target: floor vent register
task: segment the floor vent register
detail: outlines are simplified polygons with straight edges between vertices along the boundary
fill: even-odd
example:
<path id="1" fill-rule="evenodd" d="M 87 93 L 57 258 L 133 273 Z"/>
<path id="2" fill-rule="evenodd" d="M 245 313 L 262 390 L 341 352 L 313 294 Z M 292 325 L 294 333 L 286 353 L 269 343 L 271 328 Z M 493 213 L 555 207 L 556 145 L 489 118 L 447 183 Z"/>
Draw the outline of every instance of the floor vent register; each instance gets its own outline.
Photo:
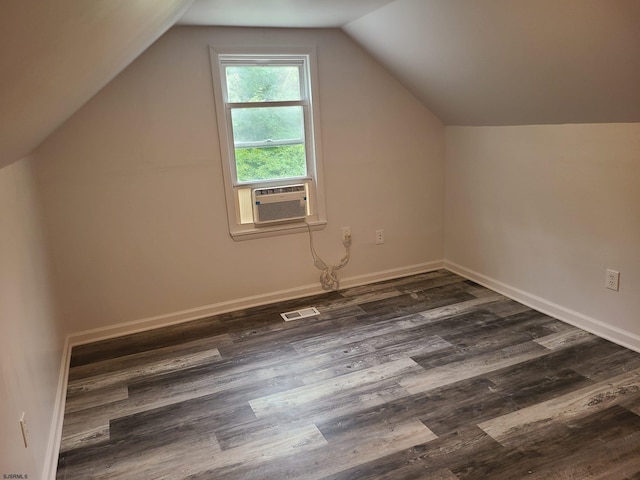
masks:
<path id="1" fill-rule="evenodd" d="M 293 311 L 280 314 L 285 321 L 297 320 L 310 317 L 319 315 L 321 313 L 314 307 L 309 307 L 302 309 Z"/>

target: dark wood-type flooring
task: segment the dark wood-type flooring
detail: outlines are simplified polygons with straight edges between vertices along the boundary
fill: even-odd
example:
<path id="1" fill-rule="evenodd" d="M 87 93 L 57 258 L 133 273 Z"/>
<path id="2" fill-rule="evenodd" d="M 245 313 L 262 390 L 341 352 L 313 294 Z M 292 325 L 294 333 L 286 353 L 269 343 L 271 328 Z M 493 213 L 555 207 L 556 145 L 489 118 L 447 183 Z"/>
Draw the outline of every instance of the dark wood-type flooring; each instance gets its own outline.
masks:
<path id="1" fill-rule="evenodd" d="M 226 314 L 73 348 L 57 479 L 334 479 L 501 479 L 640 479 L 640 355 L 531 309 L 444 270 L 293 301 Z M 309 306 L 318 307 L 320 316 L 285 323 L 278 313 Z"/>

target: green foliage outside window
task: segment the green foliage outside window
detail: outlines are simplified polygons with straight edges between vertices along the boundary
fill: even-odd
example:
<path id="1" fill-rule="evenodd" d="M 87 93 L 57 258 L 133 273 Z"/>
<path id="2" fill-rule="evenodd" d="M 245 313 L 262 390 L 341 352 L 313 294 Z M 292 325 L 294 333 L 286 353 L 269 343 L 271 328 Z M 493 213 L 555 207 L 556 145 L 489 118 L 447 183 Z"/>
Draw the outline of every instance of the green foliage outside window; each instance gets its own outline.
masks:
<path id="1" fill-rule="evenodd" d="M 303 144 L 263 148 L 239 148 L 235 150 L 236 159 L 237 177 L 239 181 L 243 182 L 248 181 L 273 179 L 306 176 L 305 148 Z"/>
<path id="2" fill-rule="evenodd" d="M 226 68 L 227 84 L 229 101 L 237 103 L 258 102 L 265 102 L 265 106 L 253 106 L 249 108 L 233 107 L 231 113 L 236 162 L 237 179 L 241 182 L 306 176 L 306 158 L 304 140 L 304 120 L 302 106 L 270 106 L 268 102 L 297 101 L 301 99 L 298 66 L 230 66 Z M 273 146 L 267 146 L 271 142 L 278 142 Z"/>

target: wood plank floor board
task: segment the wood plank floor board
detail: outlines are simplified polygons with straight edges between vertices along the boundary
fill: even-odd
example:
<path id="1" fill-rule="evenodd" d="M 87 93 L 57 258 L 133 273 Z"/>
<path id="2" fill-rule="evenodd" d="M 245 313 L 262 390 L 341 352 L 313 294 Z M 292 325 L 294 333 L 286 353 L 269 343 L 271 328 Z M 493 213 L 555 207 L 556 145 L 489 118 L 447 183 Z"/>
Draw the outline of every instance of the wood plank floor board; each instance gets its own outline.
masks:
<path id="1" fill-rule="evenodd" d="M 497 370 L 536 358 L 547 355 L 549 351 L 534 342 L 527 342 L 508 346 L 496 351 L 486 352 L 473 357 L 449 363 L 419 372 L 408 374 L 399 380 L 400 385 L 412 393 L 419 393 L 432 390 L 450 384 L 477 376 L 484 375 Z"/>
<path id="2" fill-rule="evenodd" d="M 403 291 L 405 286 L 411 291 L 416 290 L 411 285 L 421 285 L 421 288 L 429 288 L 429 286 L 440 286 L 446 284 L 455 283 L 462 284 L 465 280 L 452 273 L 442 269 L 420 274 L 392 279 L 371 284 L 353 287 L 340 291 L 340 294 L 345 297 L 361 297 L 369 293 L 381 290 L 394 289 L 399 292 Z"/>
<path id="3" fill-rule="evenodd" d="M 298 353 L 305 354 L 311 354 L 368 340 L 372 338 L 379 337 L 389 334 L 396 334 L 401 330 L 410 329 L 420 325 L 423 319 L 419 314 L 411 314 L 410 315 L 398 317 L 394 320 L 389 320 L 366 322 L 349 319 L 341 323 L 336 323 L 337 329 L 318 335 L 312 336 L 292 343 L 292 345 Z"/>
<path id="4" fill-rule="evenodd" d="M 494 418 L 563 393 L 575 390 L 579 387 L 592 384 L 589 380 L 572 371 L 567 371 L 560 374 L 553 372 L 556 377 L 548 378 L 550 372 L 547 368 L 537 373 L 531 363 L 522 369 L 531 369 L 532 376 L 522 376 L 520 371 L 517 375 L 508 376 L 508 370 L 495 372 L 497 376 L 503 375 L 507 378 L 516 378 L 520 380 L 519 384 L 502 381 L 502 385 L 497 385 L 489 378 L 475 377 L 440 387 L 432 391 L 412 395 L 358 412 L 353 415 L 333 419 L 317 425 L 328 440 L 334 430 L 348 429 L 356 425 L 361 428 L 365 425 L 388 421 L 398 421 L 413 417 L 419 418 L 435 433 L 439 435 L 456 430 L 467 424 L 475 424 L 490 418 Z M 455 404 L 456 408 L 452 409 L 450 404 Z"/>
<path id="5" fill-rule="evenodd" d="M 637 435 L 640 428 L 637 416 L 619 407 L 613 407 L 595 413 L 569 425 L 559 422 L 546 425 L 543 430 L 544 435 L 531 435 L 518 444 L 505 450 L 507 461 L 498 458 L 479 464 L 475 460 L 459 470 L 453 469 L 461 478 L 508 480 L 515 478 L 570 478 L 577 479 L 590 478 L 594 475 L 606 473 L 606 478 L 617 478 L 615 464 L 621 461 L 625 462 L 625 468 L 640 468 L 640 457 L 633 458 L 640 451 L 636 442 L 623 442 L 624 446 L 617 445 L 612 449 L 608 446 L 630 435 Z"/>
<path id="6" fill-rule="evenodd" d="M 541 445 L 539 440 L 520 447 L 536 453 L 542 448 L 550 448 L 549 445 L 554 445 L 563 453 L 553 465 L 548 465 L 548 456 L 543 467 L 547 469 L 551 468 L 559 474 L 571 478 L 590 478 L 605 475 L 610 478 L 615 475 L 622 479 L 626 474 L 637 472 L 640 467 L 640 448 L 637 443 L 640 435 L 640 417 L 619 406 L 614 406 L 567 424 L 567 434 L 562 438 L 554 438 L 553 433 L 549 432 L 547 445 Z M 544 471 L 541 467 L 531 478 L 542 479 Z"/>
<path id="7" fill-rule="evenodd" d="M 85 456 L 85 448 L 97 445 L 107 444 L 110 440 L 110 427 L 108 421 L 101 421 L 100 423 L 88 422 L 84 423 L 82 428 L 76 428 L 75 431 L 69 431 L 70 429 L 65 426 L 62 433 L 61 444 L 59 450 L 59 457 L 60 461 L 64 460 L 69 462 L 69 452 L 73 452 L 82 460 Z M 75 465 L 77 462 L 71 462 Z"/>
<path id="8" fill-rule="evenodd" d="M 275 362 L 265 360 L 254 365 L 247 363 L 237 363 L 233 361 L 221 362 L 217 365 L 213 365 L 188 368 L 179 372 L 172 372 L 161 375 L 134 380 L 129 383 L 129 397 L 141 401 L 162 398 L 188 398 L 187 392 L 192 392 L 195 398 L 199 392 L 208 395 L 214 393 L 222 392 L 272 381 L 277 382 L 287 380 L 293 384 L 303 384 L 300 380 L 290 375 L 286 368 L 282 368 Z"/>
<path id="9" fill-rule="evenodd" d="M 473 312 L 478 309 L 489 310 L 489 306 L 493 304 L 502 302 L 501 296 L 492 294 L 479 297 L 475 297 L 469 300 L 433 308 L 429 308 L 418 313 L 425 319 L 419 324 L 424 325 L 441 321 L 455 321 L 451 319 L 459 317 L 464 314 Z"/>
<path id="10" fill-rule="evenodd" d="M 504 401 L 503 397 L 491 382 L 479 376 L 442 387 L 429 392 L 410 395 L 362 410 L 352 415 L 342 416 L 318 423 L 319 428 L 329 441 L 335 434 L 349 429 L 370 427 L 380 422 L 392 423 L 417 418 L 438 435 L 448 433 L 468 424 L 512 412 L 516 409 L 515 405 Z M 452 403 L 456 404 L 456 410 L 449 408 Z"/>
<path id="11" fill-rule="evenodd" d="M 422 291 L 415 293 L 405 294 L 389 299 L 380 300 L 361 304 L 360 306 L 367 315 L 383 316 L 388 315 L 401 316 L 419 312 L 428 309 L 460 302 L 473 299 L 474 297 L 460 289 L 450 286 L 426 292 Z"/>
<path id="12" fill-rule="evenodd" d="M 479 353 L 484 347 L 488 349 L 497 348 L 501 345 L 518 343 L 547 336 L 567 327 L 555 320 L 543 315 L 517 315 L 506 317 L 500 317 L 479 305 L 474 311 L 462 313 L 434 320 L 424 325 L 423 333 L 438 335 L 453 344 L 465 348 L 474 347 Z"/>
<path id="13" fill-rule="evenodd" d="M 335 399 L 342 391 L 348 391 L 350 395 L 357 396 L 362 387 L 366 388 L 371 385 L 384 384 L 398 376 L 410 374 L 422 370 L 414 361 L 407 357 L 402 359 L 375 366 L 359 371 L 309 384 L 280 393 L 255 398 L 249 402 L 257 416 L 263 416 L 276 413 L 280 413 L 294 409 L 307 408 L 308 403 L 324 402 L 330 398 Z"/>
<path id="14" fill-rule="evenodd" d="M 76 391 L 68 395 L 65 406 L 65 414 L 68 414 L 110 403 L 124 400 L 128 398 L 128 388 L 126 384 L 122 384 L 113 386 L 109 385 L 98 389 L 94 388 L 85 388 L 80 394 Z"/>
<path id="15" fill-rule="evenodd" d="M 506 449 L 498 444 L 478 428 L 471 426 L 439 437 L 431 442 L 415 445 L 410 448 L 382 457 L 327 477 L 327 480 L 340 480 L 361 479 L 365 480 L 382 479 L 395 480 L 395 478 L 412 479 L 423 479 L 440 478 L 445 479 L 458 478 L 449 468 L 460 469 L 460 465 L 465 465 L 470 459 L 485 456 L 500 458 Z"/>
<path id="16" fill-rule="evenodd" d="M 156 348 L 139 352 L 84 364 L 70 368 L 68 376 L 70 386 L 78 379 L 82 382 L 89 377 L 97 375 L 106 375 L 113 372 L 118 372 L 125 368 L 133 368 L 147 365 L 154 362 L 165 361 L 173 361 L 178 355 L 198 353 L 202 351 L 215 350 L 224 345 L 229 345 L 233 343 L 229 335 L 225 334 L 216 336 L 199 338 L 196 340 L 182 343 L 177 341 L 174 343 L 165 347 Z"/>
<path id="17" fill-rule="evenodd" d="M 640 355 L 606 341 L 529 308 L 449 272 L 440 270 L 330 293 L 236 311 L 73 348 L 57 479 L 334 479 L 432 479 L 559 479 L 640 480 Z M 314 305 L 321 315 L 285 323 L 280 313 Z"/>
<path id="18" fill-rule="evenodd" d="M 220 399 L 218 395 L 210 395 L 130 415 L 117 418 L 110 422 L 110 438 L 116 441 L 130 437 L 150 437 L 157 436 L 165 438 L 170 436 L 172 431 L 183 426 L 194 427 L 210 432 L 224 431 L 240 424 L 246 424 L 257 421 L 255 415 L 247 402 L 238 402 L 231 404 L 221 405 L 225 399 Z"/>
<path id="19" fill-rule="evenodd" d="M 549 368 L 549 359 L 542 357 L 487 374 L 487 377 L 503 395 L 508 397 L 509 401 L 521 408 L 535 404 L 563 394 L 572 392 L 589 385 L 593 382 L 571 369 L 559 369 Z"/>
<path id="20" fill-rule="evenodd" d="M 213 337 L 228 333 L 224 326 L 214 317 L 207 318 L 133 334 L 82 345 L 74 347 L 72 351 L 70 366 L 73 367 L 129 355 L 197 340 L 207 337 Z"/>
<path id="21" fill-rule="evenodd" d="M 199 384 L 186 384 L 178 388 L 169 389 L 161 387 L 155 388 L 149 386 L 145 389 L 138 391 L 131 389 L 127 399 L 109 403 L 65 415 L 62 437 L 62 448 L 66 451 L 70 442 L 75 445 L 87 443 L 92 444 L 96 441 L 93 431 L 102 431 L 112 421 L 119 418 L 145 412 L 164 407 L 176 408 L 182 402 L 218 393 L 217 404 L 223 406 L 229 403 L 233 404 L 237 403 L 239 398 L 246 402 L 255 395 L 260 394 L 268 395 L 278 391 L 286 391 L 302 385 L 301 381 L 294 378 L 284 377 L 277 377 L 251 381 L 244 378 L 231 385 L 218 385 L 209 381 L 205 381 Z M 81 433 L 86 430 L 90 433 L 84 440 Z"/>
<path id="22" fill-rule="evenodd" d="M 520 313 L 526 312 L 530 312 L 532 310 L 525 305 L 519 303 L 509 299 L 505 297 L 504 301 L 491 304 L 486 307 L 491 312 L 504 317 Z"/>
<path id="23" fill-rule="evenodd" d="M 618 348 L 610 342 L 597 338 L 590 343 L 591 355 L 582 355 L 580 364 L 575 367 L 576 371 L 596 381 L 600 381 L 640 368 L 640 356 L 631 351 Z"/>
<path id="24" fill-rule="evenodd" d="M 623 401 L 640 401 L 640 369 L 639 369 L 574 391 L 487 421 L 478 424 L 481 428 L 500 443 L 512 445 L 518 443 L 532 431 L 551 423 L 561 421 L 565 422 L 592 414 Z"/>
<path id="25" fill-rule="evenodd" d="M 221 361 L 221 355 L 217 349 L 212 349 L 179 355 L 175 355 L 169 359 L 150 362 L 143 365 L 122 367 L 118 370 L 98 374 L 68 382 L 68 400 L 73 400 L 73 396 L 85 396 L 87 392 L 125 385 L 131 380 L 155 376 L 198 366 L 207 365 Z"/>
<path id="26" fill-rule="evenodd" d="M 256 467 L 239 467 L 235 466 L 231 469 L 219 470 L 210 470 L 192 478 L 231 478 L 235 479 L 254 478 L 298 478 L 308 480 L 324 478 L 334 473 L 365 463 L 369 460 L 390 454 L 410 447 L 414 445 L 432 441 L 436 438 L 422 423 L 415 420 L 394 425 L 382 424 L 376 428 L 363 431 L 354 431 L 314 450 L 312 455 L 294 455 L 284 459 L 266 462 Z"/>
<path id="27" fill-rule="evenodd" d="M 447 356 L 438 355 L 434 356 L 430 351 L 413 357 L 417 362 L 426 368 L 442 365 L 464 360 L 485 353 L 524 343 L 530 340 L 547 336 L 554 332 L 552 327 L 532 318 L 528 320 L 496 317 L 491 313 L 481 310 L 475 315 L 464 314 L 457 318 L 452 318 L 450 322 L 437 322 L 437 325 L 429 325 L 422 329 L 421 334 L 436 334 L 457 348 Z M 457 322 L 461 322 L 463 326 L 457 327 Z M 448 329 L 450 323 L 453 331 Z"/>
<path id="28" fill-rule="evenodd" d="M 348 315 L 344 312 L 350 309 L 355 312 L 362 313 L 362 309 L 358 306 L 362 303 L 378 301 L 400 296 L 404 293 L 392 287 L 387 287 L 370 291 L 365 291 L 357 296 L 344 296 L 339 299 L 334 299 L 330 302 L 322 302 L 317 305 L 308 305 L 314 306 L 324 315 L 330 314 L 332 318 L 343 317 Z"/>
<path id="29" fill-rule="evenodd" d="M 259 378 L 249 380 L 244 374 L 229 375 L 222 383 L 213 381 L 211 376 L 194 380 L 189 377 L 179 382 L 171 383 L 164 379 L 155 384 L 150 380 L 146 382 L 144 387 L 131 387 L 127 401 L 120 408 L 125 410 L 131 405 L 136 412 L 145 410 L 136 408 L 140 405 L 146 405 L 150 407 L 155 404 L 159 407 L 178 404 L 177 403 L 204 396 L 217 395 L 222 405 L 239 400 L 246 401 L 257 396 L 267 396 L 287 393 L 294 389 L 303 387 L 304 383 L 298 377 L 283 375 L 270 375 L 269 373 Z"/>
<path id="30" fill-rule="evenodd" d="M 594 340 L 596 337 L 588 332 L 572 327 L 556 333 L 556 334 L 533 340 L 551 350 L 559 350 L 567 347 L 572 347 L 581 343 Z"/>
<path id="31" fill-rule="evenodd" d="M 450 344 L 438 337 L 428 337 L 423 339 L 416 338 L 402 342 L 396 338 L 392 344 L 376 346 L 376 341 L 367 341 L 350 344 L 336 349 L 311 356 L 313 363 L 315 367 L 305 372 L 301 372 L 300 376 L 306 385 L 321 380 L 340 376 L 404 358 L 427 351 L 435 351 L 450 348 Z M 327 361 L 328 356 L 333 357 L 333 361 Z"/>
<path id="32" fill-rule="evenodd" d="M 170 403 L 154 408 L 121 415 L 110 420 L 110 427 L 113 435 L 117 437 L 125 437 L 129 431 L 135 434 L 163 435 L 166 431 L 178 426 L 192 424 L 209 425 L 212 431 L 220 429 L 246 421 L 252 421 L 256 419 L 255 415 L 248 402 L 254 395 L 259 394 L 267 395 L 289 390 L 301 384 L 297 381 L 287 378 L 281 378 L 279 382 L 268 380 L 237 388 L 208 395 Z"/>

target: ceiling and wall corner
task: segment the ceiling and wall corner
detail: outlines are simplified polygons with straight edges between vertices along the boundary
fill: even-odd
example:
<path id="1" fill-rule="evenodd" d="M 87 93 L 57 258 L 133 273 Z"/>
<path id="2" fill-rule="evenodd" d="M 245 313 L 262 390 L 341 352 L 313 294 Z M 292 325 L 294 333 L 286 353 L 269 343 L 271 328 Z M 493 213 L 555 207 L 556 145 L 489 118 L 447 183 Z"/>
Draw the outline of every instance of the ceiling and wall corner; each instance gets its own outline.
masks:
<path id="1" fill-rule="evenodd" d="M 181 25 L 196 25 L 258 27 L 309 28 L 326 28 L 339 27 L 393 1 L 393 0 L 274 0 L 270 1 L 260 0 L 196 0 L 193 4 L 177 23 Z"/>
<path id="2" fill-rule="evenodd" d="M 6 0 L 0 9 L 0 168 L 29 154 L 49 135 L 173 24 L 291 27 L 340 27 L 396 76 L 419 99 L 447 125 L 491 125 L 640 122 L 640 4 L 640 0 L 396 0 L 195 0 L 166 0 L 98 0 L 83 2 L 76 0 Z"/>

